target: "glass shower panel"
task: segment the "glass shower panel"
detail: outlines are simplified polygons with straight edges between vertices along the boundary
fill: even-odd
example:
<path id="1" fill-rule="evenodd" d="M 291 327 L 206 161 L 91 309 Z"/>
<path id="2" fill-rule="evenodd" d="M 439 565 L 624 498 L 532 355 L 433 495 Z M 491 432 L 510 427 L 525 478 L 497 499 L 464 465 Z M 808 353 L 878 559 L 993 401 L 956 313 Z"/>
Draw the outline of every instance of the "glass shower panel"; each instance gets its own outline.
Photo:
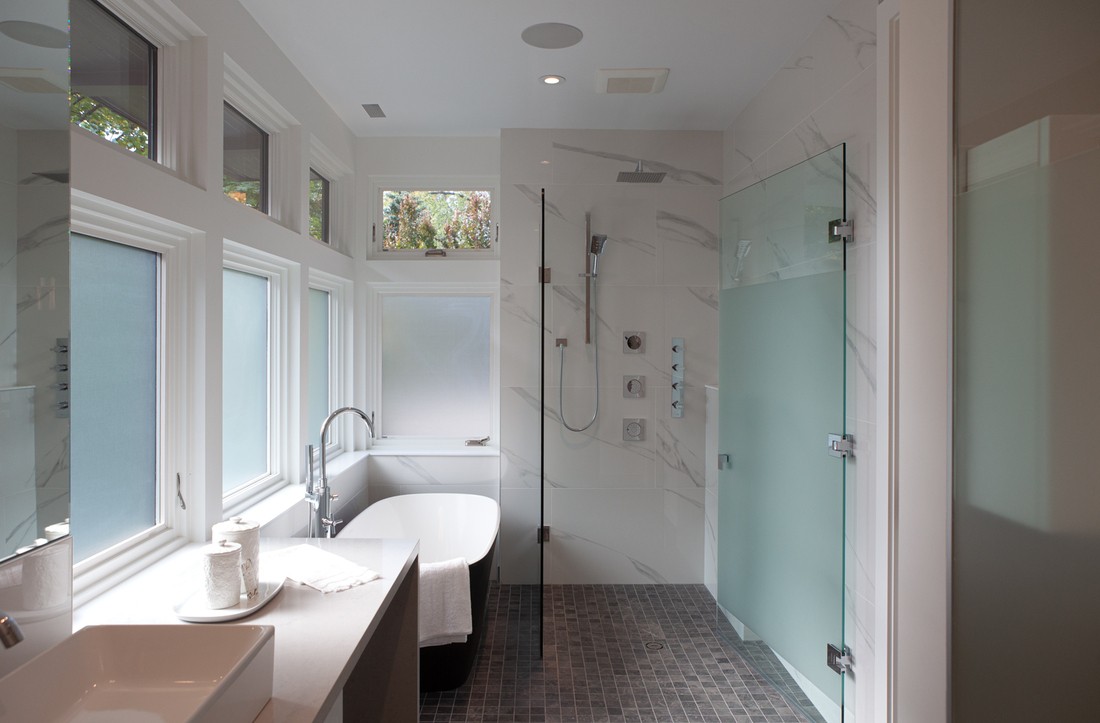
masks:
<path id="1" fill-rule="evenodd" d="M 957 180 L 955 218 L 952 639 L 951 686 L 954 721 L 1094 721 L 1100 709 L 1100 662 L 1096 644 L 1100 637 L 1100 575 L 1100 508 L 1094 447 L 1100 435 L 1100 333 L 1097 328 L 1100 207 L 1100 4 L 1067 0 L 1014 5 L 1011 14 L 982 1 L 957 0 L 956 47 Z M 1020 665 L 1022 654 L 1037 665 Z"/>
<path id="2" fill-rule="evenodd" d="M 841 720 L 843 677 L 826 666 L 826 645 L 843 642 L 844 463 L 828 452 L 827 435 L 845 433 L 845 309 L 844 242 L 830 242 L 830 222 L 844 217 L 844 147 L 839 146 L 723 199 L 721 206 L 720 385 L 719 451 L 725 462 L 719 474 L 718 601 L 728 613 L 748 657 L 814 719 Z M 796 686 L 790 668 L 802 675 Z"/>

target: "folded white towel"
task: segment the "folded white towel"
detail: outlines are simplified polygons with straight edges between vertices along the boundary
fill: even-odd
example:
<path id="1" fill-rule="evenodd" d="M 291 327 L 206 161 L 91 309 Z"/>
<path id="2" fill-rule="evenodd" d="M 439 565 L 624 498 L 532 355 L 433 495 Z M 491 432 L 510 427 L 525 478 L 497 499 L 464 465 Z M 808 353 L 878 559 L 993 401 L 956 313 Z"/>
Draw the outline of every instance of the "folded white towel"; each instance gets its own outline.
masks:
<path id="1" fill-rule="evenodd" d="M 420 565 L 419 612 L 419 633 L 420 647 L 426 647 L 466 641 L 467 637 L 472 631 L 472 620 L 469 575 L 469 568 L 464 558 L 457 558 L 443 562 L 427 563 Z"/>
<path id="2" fill-rule="evenodd" d="M 272 573 L 283 576 L 302 585 L 307 585 L 325 593 L 342 591 L 381 578 L 380 574 L 368 568 L 356 564 L 342 557 L 309 545 L 305 544 L 266 552 L 261 555 L 261 567 L 265 578 Z"/>

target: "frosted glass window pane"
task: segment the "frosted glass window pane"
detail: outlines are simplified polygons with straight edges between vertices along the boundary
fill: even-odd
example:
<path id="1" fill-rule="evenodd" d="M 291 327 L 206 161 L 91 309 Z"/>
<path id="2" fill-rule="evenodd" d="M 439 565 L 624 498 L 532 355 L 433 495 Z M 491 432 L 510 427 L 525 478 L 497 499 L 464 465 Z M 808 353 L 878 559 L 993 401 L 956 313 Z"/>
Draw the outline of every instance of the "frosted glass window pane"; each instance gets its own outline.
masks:
<path id="1" fill-rule="evenodd" d="M 490 298 L 483 296 L 393 296 L 383 297 L 382 360 L 382 410 L 386 436 L 475 438 L 488 435 L 490 426 L 489 359 L 490 347 Z"/>
<path id="2" fill-rule="evenodd" d="M 225 268 L 223 274 L 223 492 L 227 493 L 267 474 L 270 470 L 268 448 L 269 432 L 269 281 L 266 277 Z"/>
<path id="3" fill-rule="evenodd" d="M 309 442 L 319 449 L 320 441 L 320 428 L 329 411 L 330 399 L 329 365 L 330 361 L 330 292 L 310 288 L 309 297 L 309 322 L 308 425 L 307 429 Z"/>
<path id="4" fill-rule="evenodd" d="M 82 560 L 157 524 L 157 489 L 158 427 L 157 416 L 158 254 L 73 233 L 71 248 L 71 482 L 71 514 L 75 560 Z"/>

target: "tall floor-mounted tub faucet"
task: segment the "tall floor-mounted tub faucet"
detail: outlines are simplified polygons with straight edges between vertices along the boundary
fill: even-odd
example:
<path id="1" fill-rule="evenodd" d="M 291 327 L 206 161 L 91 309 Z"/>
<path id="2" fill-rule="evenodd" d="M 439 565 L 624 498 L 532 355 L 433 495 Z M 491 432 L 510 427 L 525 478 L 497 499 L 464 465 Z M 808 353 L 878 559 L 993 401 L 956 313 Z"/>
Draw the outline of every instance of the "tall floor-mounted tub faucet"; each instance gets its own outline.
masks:
<path id="1" fill-rule="evenodd" d="M 330 490 L 327 477 L 326 458 L 327 435 L 332 422 L 344 413 L 351 413 L 357 416 L 366 424 L 370 437 L 374 439 L 374 412 L 369 416 L 358 408 L 348 406 L 340 408 L 332 412 L 325 418 L 320 431 L 320 476 L 316 479 L 313 461 L 313 445 L 307 445 L 308 476 L 305 500 L 310 507 L 308 530 L 308 537 L 319 537 L 321 529 L 325 529 L 323 537 L 330 538 L 334 536 L 336 527 L 342 520 L 334 519 L 331 510 L 331 502 L 338 499 L 338 495 Z"/>

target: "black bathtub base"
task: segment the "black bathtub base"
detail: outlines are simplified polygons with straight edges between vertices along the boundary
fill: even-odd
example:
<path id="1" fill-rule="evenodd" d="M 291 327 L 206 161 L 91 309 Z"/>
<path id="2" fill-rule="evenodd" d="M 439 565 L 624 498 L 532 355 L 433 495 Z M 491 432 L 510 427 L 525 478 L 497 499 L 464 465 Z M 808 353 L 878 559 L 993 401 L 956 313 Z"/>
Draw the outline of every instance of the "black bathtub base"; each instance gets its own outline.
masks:
<path id="1" fill-rule="evenodd" d="M 471 599 L 472 631 L 465 642 L 420 648 L 420 692 L 430 692 L 456 689 L 464 684 L 473 668 L 484 632 L 489 586 L 496 545 L 495 541 L 487 554 L 479 561 L 469 567 Z"/>

